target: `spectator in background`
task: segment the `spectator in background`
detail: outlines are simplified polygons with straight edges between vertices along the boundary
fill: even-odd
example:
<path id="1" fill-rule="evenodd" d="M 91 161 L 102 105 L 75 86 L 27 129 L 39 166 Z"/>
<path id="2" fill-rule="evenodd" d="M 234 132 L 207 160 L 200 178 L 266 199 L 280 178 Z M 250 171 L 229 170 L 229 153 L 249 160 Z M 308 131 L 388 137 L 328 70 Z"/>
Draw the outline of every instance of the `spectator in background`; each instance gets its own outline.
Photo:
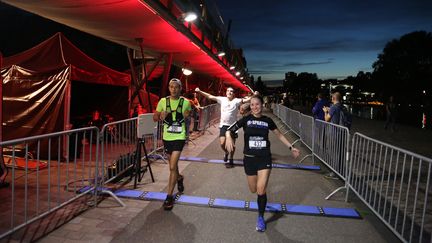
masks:
<path id="1" fill-rule="evenodd" d="M 312 111 L 314 119 L 323 120 L 324 120 L 324 116 L 325 114 L 323 108 L 324 107 L 329 106 L 329 102 L 325 99 L 325 97 L 323 93 L 319 93 L 317 96 L 317 100 L 313 108 L 312 107 Z"/>
<path id="2" fill-rule="evenodd" d="M 197 97 L 197 93 L 195 91 L 192 96 L 190 101 L 192 106 L 192 116 L 194 120 L 193 127 L 192 131 L 198 131 L 198 124 L 199 120 L 200 110 L 203 109 L 201 106 L 199 101 Z"/>
<path id="3" fill-rule="evenodd" d="M 336 92 L 331 95 L 332 104 L 331 107 L 324 106 L 323 108 L 325 121 L 330 123 L 339 125 L 341 121 L 342 105 L 341 101 L 342 97 L 341 93 Z M 336 158 L 337 162 L 334 169 L 342 172 L 345 165 L 345 155 L 344 153 L 345 141 L 342 137 L 337 134 L 331 134 L 335 131 L 331 129 L 326 135 L 329 140 L 326 141 L 328 142 L 333 139 L 339 139 L 339 144 L 335 145 L 339 150 Z M 339 179 L 335 173 L 332 171 L 323 177 L 330 179 Z"/>
<path id="4" fill-rule="evenodd" d="M 288 93 L 284 93 L 283 96 L 282 101 L 282 105 L 288 108 L 291 108 L 291 103 L 287 94 Z"/>
<path id="5" fill-rule="evenodd" d="M 390 126 L 391 131 L 394 132 L 395 130 L 395 125 L 397 113 L 397 105 L 394 101 L 394 97 L 392 96 L 390 96 L 388 101 L 385 106 L 386 108 L 386 120 L 385 129 L 386 129 Z"/>

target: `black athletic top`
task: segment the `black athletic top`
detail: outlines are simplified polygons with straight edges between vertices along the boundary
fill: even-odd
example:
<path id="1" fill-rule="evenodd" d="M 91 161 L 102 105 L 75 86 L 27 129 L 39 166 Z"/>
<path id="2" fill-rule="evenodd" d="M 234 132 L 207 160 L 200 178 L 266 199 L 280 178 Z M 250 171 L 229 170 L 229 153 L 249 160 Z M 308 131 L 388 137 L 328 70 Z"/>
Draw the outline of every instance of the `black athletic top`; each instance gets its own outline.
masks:
<path id="1" fill-rule="evenodd" d="M 243 127 L 244 133 L 244 149 L 243 154 L 248 155 L 263 157 L 266 156 L 271 156 L 270 147 L 270 142 L 268 138 L 269 130 L 274 130 L 277 128 L 275 124 L 272 119 L 266 116 L 262 116 L 258 118 L 251 114 L 244 117 L 239 120 L 228 128 L 229 131 L 234 132 Z"/>

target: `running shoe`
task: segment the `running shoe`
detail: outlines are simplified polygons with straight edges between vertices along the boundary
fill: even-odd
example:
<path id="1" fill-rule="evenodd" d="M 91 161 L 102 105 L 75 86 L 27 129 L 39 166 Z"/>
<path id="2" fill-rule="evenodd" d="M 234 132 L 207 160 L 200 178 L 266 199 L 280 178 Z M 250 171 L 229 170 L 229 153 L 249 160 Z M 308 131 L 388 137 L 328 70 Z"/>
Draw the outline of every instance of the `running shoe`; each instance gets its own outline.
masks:
<path id="1" fill-rule="evenodd" d="M 164 210 L 168 210 L 166 211 L 172 210 L 172 209 L 174 205 L 174 197 L 171 195 L 167 195 L 167 196 L 163 204 L 163 206 Z"/>
<path id="2" fill-rule="evenodd" d="M 228 161 L 228 154 L 227 152 L 224 156 L 223 161 L 226 162 Z"/>
<path id="3" fill-rule="evenodd" d="M 180 193 L 183 193 L 184 191 L 184 186 L 183 182 L 184 178 L 182 175 L 179 175 L 177 182 L 177 188 Z"/>
<path id="4" fill-rule="evenodd" d="M 256 231 L 260 232 L 264 232 L 266 229 L 266 224 L 263 216 L 258 216 L 256 226 Z"/>
<path id="5" fill-rule="evenodd" d="M 234 166 L 233 159 L 230 159 L 228 163 L 225 163 L 225 167 L 228 168 L 233 168 Z"/>

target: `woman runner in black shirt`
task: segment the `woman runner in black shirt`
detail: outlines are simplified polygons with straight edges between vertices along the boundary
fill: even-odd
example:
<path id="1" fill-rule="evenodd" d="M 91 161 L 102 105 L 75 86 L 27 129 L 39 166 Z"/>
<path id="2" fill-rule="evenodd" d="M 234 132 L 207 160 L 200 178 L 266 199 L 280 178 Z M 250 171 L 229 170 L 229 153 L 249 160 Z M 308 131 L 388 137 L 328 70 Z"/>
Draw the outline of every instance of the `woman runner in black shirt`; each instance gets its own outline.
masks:
<path id="1" fill-rule="evenodd" d="M 268 138 L 269 129 L 290 149 L 293 157 L 296 158 L 300 155 L 300 151 L 292 146 L 292 145 L 278 129 L 272 119 L 266 116 L 262 115 L 263 107 L 263 99 L 259 96 L 253 96 L 250 104 L 251 114 L 245 116 L 229 127 L 226 133 L 226 148 L 228 151 L 232 151 L 234 147 L 234 143 L 231 134 L 240 128 L 244 128 L 244 158 L 243 163 L 250 191 L 253 193 L 257 193 L 258 215 L 256 227 L 256 230 L 260 232 L 264 232 L 266 228 L 266 224 L 263 217 L 267 202 L 266 189 L 272 165 L 270 147 L 270 142 Z"/>

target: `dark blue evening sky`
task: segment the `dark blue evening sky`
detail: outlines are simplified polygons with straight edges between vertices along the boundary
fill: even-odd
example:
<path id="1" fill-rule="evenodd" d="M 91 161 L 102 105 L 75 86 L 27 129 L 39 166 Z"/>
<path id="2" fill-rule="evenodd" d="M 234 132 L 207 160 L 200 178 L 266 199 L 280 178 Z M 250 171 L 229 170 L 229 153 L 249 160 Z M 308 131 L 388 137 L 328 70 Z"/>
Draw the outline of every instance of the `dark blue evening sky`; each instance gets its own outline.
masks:
<path id="1" fill-rule="evenodd" d="M 382 51 L 387 42 L 399 38 L 403 35 L 414 31 L 421 30 L 432 32 L 432 0 L 361 0 L 314 0 L 310 1 L 300 0 L 268 0 L 264 1 L 238 0 L 215 0 L 215 1 L 226 24 L 232 19 L 230 35 L 236 47 L 242 47 L 247 61 L 249 73 L 255 76 L 262 76 L 262 80 L 284 80 L 284 73 L 291 71 L 299 73 L 304 72 L 317 73 L 318 77 L 323 79 L 332 78 L 344 78 L 350 75 L 354 76 L 360 71 L 372 71 L 372 65 Z"/>

